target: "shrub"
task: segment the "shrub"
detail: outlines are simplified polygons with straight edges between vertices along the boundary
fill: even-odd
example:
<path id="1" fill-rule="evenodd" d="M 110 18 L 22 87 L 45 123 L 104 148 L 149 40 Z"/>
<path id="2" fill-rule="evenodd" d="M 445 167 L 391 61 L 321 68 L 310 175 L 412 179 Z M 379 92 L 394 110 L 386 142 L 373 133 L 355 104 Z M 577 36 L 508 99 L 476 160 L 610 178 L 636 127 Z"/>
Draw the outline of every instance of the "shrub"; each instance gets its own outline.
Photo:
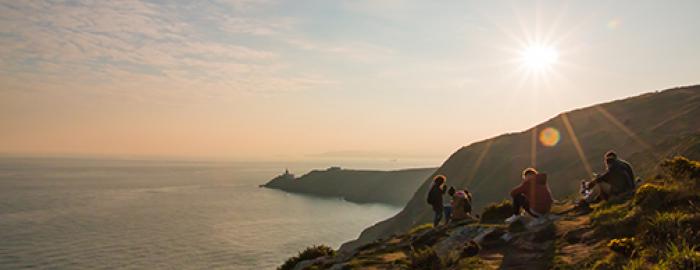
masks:
<path id="1" fill-rule="evenodd" d="M 512 203 L 508 200 L 504 200 L 504 201 L 486 206 L 483 211 L 481 217 L 481 223 L 488 223 L 492 224 L 497 223 L 503 223 L 505 219 L 512 215 L 513 209 Z"/>
<path id="2" fill-rule="evenodd" d="M 632 255 L 635 249 L 634 238 L 622 238 L 618 239 L 613 239 L 608 242 L 607 247 L 611 250 L 627 257 L 633 256 Z"/>
<path id="3" fill-rule="evenodd" d="M 639 206 L 645 210 L 656 210 L 661 208 L 665 202 L 667 198 L 671 198 L 669 195 L 676 193 L 677 189 L 673 186 L 652 184 L 644 184 L 638 188 L 635 194 L 634 199 L 634 205 Z"/>
<path id="4" fill-rule="evenodd" d="M 327 246 L 323 245 L 314 246 L 308 247 L 303 251 L 296 256 L 288 259 L 282 266 L 278 267 L 278 270 L 290 270 L 294 268 L 297 263 L 307 260 L 315 259 L 320 257 L 327 256 L 331 256 L 335 254 L 335 251 L 331 248 Z"/>
<path id="5" fill-rule="evenodd" d="M 439 257 L 431 247 L 426 247 L 417 250 L 413 250 L 411 254 L 412 265 L 413 269 L 441 269 L 441 262 Z"/>
<path id="6" fill-rule="evenodd" d="M 695 249 L 684 242 L 679 244 L 670 244 L 664 258 L 659 265 L 661 269 L 677 270 L 690 269 L 696 269 L 700 268 L 700 254 L 694 250 Z"/>
<path id="7" fill-rule="evenodd" d="M 643 244 L 659 247 L 663 247 L 670 243 L 674 243 L 679 244 L 685 241 L 689 241 L 693 243 L 700 242 L 700 214 L 694 214 L 679 212 L 665 212 L 663 213 L 658 213 L 654 216 L 645 222 L 644 227 L 640 239 Z"/>
<path id="8" fill-rule="evenodd" d="M 677 156 L 673 158 L 665 160 L 661 163 L 661 167 L 663 171 L 672 177 L 677 180 L 696 179 L 700 179 L 700 162 L 696 161 L 693 161 L 681 156 Z"/>
<path id="9" fill-rule="evenodd" d="M 623 270 L 643 270 L 650 269 L 649 265 L 645 259 L 640 257 L 636 258 L 629 261 L 628 264 L 623 267 Z"/>

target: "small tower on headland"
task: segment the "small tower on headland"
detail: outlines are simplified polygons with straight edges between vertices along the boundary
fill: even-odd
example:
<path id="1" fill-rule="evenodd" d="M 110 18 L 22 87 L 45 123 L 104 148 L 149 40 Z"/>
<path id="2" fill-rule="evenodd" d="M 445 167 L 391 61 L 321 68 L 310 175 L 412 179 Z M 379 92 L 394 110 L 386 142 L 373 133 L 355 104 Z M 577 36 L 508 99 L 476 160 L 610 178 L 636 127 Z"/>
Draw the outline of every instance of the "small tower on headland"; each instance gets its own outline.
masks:
<path id="1" fill-rule="evenodd" d="M 286 168 L 285 167 L 285 171 L 283 175 L 281 175 L 282 178 L 289 179 L 295 179 L 294 175 L 290 173 L 288 169 Z"/>

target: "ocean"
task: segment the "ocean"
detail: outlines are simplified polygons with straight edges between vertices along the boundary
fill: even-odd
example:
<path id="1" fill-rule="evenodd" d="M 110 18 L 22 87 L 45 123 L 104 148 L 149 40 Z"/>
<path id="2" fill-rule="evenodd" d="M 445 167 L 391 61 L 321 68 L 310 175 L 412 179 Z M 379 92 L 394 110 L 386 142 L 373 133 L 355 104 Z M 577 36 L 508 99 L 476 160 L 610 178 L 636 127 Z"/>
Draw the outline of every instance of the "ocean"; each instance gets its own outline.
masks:
<path id="1" fill-rule="evenodd" d="M 335 248 L 344 242 L 356 238 L 364 228 L 397 213 L 400 208 L 379 204 L 356 204 L 337 199 L 299 195 L 258 187 L 287 168 L 298 174 L 334 165 L 372 169 L 390 169 L 435 166 L 435 163 L 383 161 L 343 162 L 214 162 L 157 161 L 36 158 L 0 158 L 0 269 L 273 269 L 305 247 L 316 244 L 325 244 Z"/>

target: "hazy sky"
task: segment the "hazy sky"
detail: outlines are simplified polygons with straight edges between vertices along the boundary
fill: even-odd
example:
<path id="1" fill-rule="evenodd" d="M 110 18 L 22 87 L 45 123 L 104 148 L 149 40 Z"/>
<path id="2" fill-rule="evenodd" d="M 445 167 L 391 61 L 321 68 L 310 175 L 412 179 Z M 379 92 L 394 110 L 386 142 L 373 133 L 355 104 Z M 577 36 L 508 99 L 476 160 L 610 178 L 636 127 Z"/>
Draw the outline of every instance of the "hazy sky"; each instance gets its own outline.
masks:
<path id="1" fill-rule="evenodd" d="M 329 1 L 224 0 L 216 1 L 26 1 L 0 0 L 0 154 L 61 154 L 284 159 L 306 158 L 329 152 L 334 155 L 379 155 L 389 157 L 445 157 L 461 146 L 502 133 L 523 130 L 567 110 L 656 90 L 700 82 L 700 1 L 391 1 L 387 0 Z M 533 70 L 521 62 L 522 52 L 533 46 L 545 46 L 556 51 L 558 60 L 543 70 Z"/>

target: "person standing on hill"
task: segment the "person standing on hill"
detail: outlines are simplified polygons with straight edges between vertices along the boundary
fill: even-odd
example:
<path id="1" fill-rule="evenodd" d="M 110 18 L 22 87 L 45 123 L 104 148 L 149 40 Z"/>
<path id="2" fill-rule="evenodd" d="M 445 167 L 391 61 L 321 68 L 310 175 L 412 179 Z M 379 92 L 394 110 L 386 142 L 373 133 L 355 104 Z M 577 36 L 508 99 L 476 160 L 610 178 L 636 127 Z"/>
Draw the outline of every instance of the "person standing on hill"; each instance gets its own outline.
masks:
<path id="1" fill-rule="evenodd" d="M 446 225 L 449 224 L 452 219 L 453 214 L 453 202 L 455 198 L 456 189 L 454 187 L 450 187 L 447 191 L 446 194 L 443 194 L 443 213 L 445 220 L 444 224 Z"/>
<path id="2" fill-rule="evenodd" d="M 433 223 L 434 227 L 437 227 L 443 216 L 443 196 L 446 191 L 446 176 L 442 175 L 436 175 L 433 179 L 433 181 L 429 189 L 427 197 L 427 203 L 432 206 L 434 213 L 434 218 Z"/>
<path id="3" fill-rule="evenodd" d="M 633 190 L 635 186 L 634 174 L 631 165 L 627 162 L 618 158 L 617 154 L 611 150 L 604 155 L 604 160 L 606 168 L 606 172 L 597 176 L 591 181 L 584 183 L 584 187 L 587 195 L 579 202 L 579 206 L 585 207 L 589 204 L 602 200 L 606 200 L 611 197 Z"/>
<path id="4" fill-rule="evenodd" d="M 550 211 L 553 201 L 550 189 L 547 184 L 547 174 L 539 173 L 533 168 L 528 168 L 523 171 L 522 176 L 523 181 L 510 192 L 513 204 L 513 215 L 505 220 L 506 223 L 511 223 L 519 218 L 521 214 L 521 210 L 523 210 L 533 217 L 538 218 L 546 214 Z"/>

